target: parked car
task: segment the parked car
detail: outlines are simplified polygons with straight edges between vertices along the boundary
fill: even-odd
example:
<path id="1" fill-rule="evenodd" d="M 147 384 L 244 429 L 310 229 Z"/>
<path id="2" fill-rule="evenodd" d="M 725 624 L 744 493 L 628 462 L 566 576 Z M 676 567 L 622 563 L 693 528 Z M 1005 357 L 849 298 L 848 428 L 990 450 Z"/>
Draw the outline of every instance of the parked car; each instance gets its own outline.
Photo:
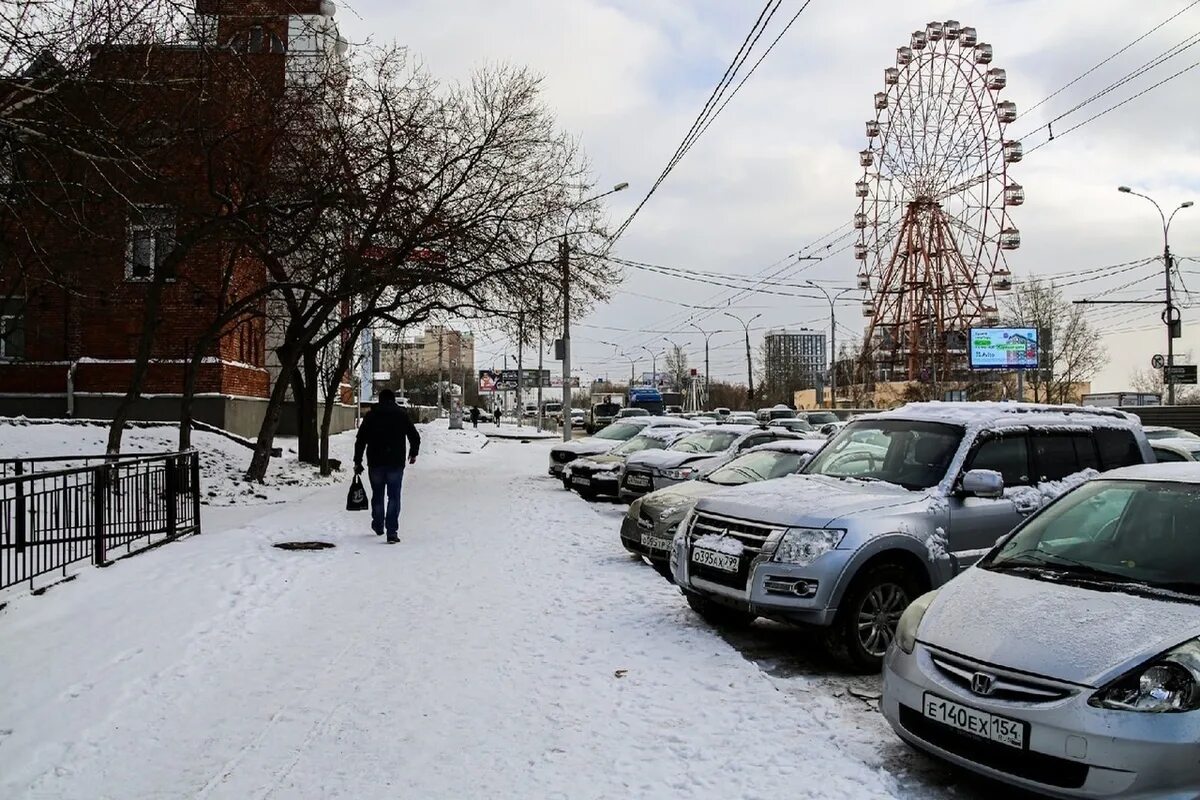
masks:
<path id="1" fill-rule="evenodd" d="M 796 411 L 783 404 L 778 404 L 772 407 L 759 409 L 756 416 L 757 421 L 764 424 L 777 419 L 791 419 L 797 416 Z"/>
<path id="2" fill-rule="evenodd" d="M 1143 430 L 1147 438 L 1152 441 L 1166 439 L 1190 439 L 1200 441 L 1200 436 L 1187 430 L 1172 427 L 1162 426 L 1144 426 Z"/>
<path id="3" fill-rule="evenodd" d="M 577 458 L 565 467 L 565 477 L 571 488 L 578 492 L 584 500 L 593 500 L 600 496 L 617 497 L 621 472 L 628 457 L 641 452 L 663 449 L 682 436 L 692 432 L 690 428 L 664 426 L 644 427 L 641 432 L 604 454 Z"/>
<path id="4" fill-rule="evenodd" d="M 644 417 L 651 416 L 650 412 L 647 409 L 635 407 L 627 407 L 619 410 L 616 419 L 624 419 L 632 417 Z"/>
<path id="5" fill-rule="evenodd" d="M 684 411 L 682 405 L 666 405 L 664 411 L 665 415 L 670 416 L 684 416 Z"/>
<path id="6" fill-rule="evenodd" d="M 565 483 L 564 466 L 582 456 L 598 455 L 608 452 L 619 444 L 642 432 L 643 428 L 659 426 L 696 428 L 700 427 L 698 423 L 677 418 L 647 416 L 634 417 L 615 422 L 593 436 L 562 443 L 553 447 L 550 452 L 548 472 L 551 476 L 564 479 L 564 488 L 571 488 Z"/>
<path id="7" fill-rule="evenodd" d="M 1200 437 L 1195 439 L 1187 438 L 1175 438 L 1151 439 L 1150 443 L 1157 462 L 1162 463 L 1200 461 Z"/>
<path id="8" fill-rule="evenodd" d="M 1060 797 L 1180 798 L 1200 796 L 1200 579 L 1200 464 L 1130 466 L 1085 482 L 1029 519 L 973 568 L 935 593 L 925 594 L 905 610 L 885 663 L 882 711 L 896 733 L 907 742 L 938 757 L 1012 785 Z"/>
<path id="9" fill-rule="evenodd" d="M 806 419 L 798 418 L 793 418 L 777 419 L 768 423 L 767 428 L 782 428 L 798 434 L 815 434 L 816 432 L 811 424 Z"/>
<path id="10" fill-rule="evenodd" d="M 725 422 L 730 423 L 756 425 L 759 423 L 757 416 L 754 412 L 746 412 L 738 411 L 729 413 L 725 418 Z"/>
<path id="11" fill-rule="evenodd" d="M 799 475 L 779 481 L 745 486 L 700 501 L 672 544 L 673 574 L 693 609 L 716 624 L 746 624 L 760 616 L 823 628 L 828 649 L 859 668 L 878 669 L 902 610 L 916 597 L 942 584 L 987 552 L 994 542 L 1050 497 L 1092 472 L 1153 461 L 1153 455 L 1136 419 L 1121 411 L 1008 403 L 918 403 L 855 420 L 828 442 Z"/>
<path id="12" fill-rule="evenodd" d="M 623 521 L 620 534 L 622 543 L 629 552 L 644 556 L 662 573 L 669 578 L 669 557 L 672 539 L 677 527 L 698 499 L 725 488 L 779 477 L 797 472 L 825 443 L 815 439 L 782 439 L 752 447 L 698 479 L 681 483 L 656 491 L 633 500 Z"/>
<path id="13" fill-rule="evenodd" d="M 749 448 L 774 440 L 800 438 L 787 430 L 729 423 L 705 426 L 678 440 L 665 450 L 639 454 L 627 460 L 621 483 L 620 499 L 631 500 L 649 492 L 689 480 L 727 461 Z"/>
<path id="14" fill-rule="evenodd" d="M 724 407 L 718 407 L 713 409 L 713 412 L 722 417 L 728 417 L 732 412 L 730 408 Z"/>
<path id="15" fill-rule="evenodd" d="M 838 415 L 831 411 L 807 411 L 798 413 L 812 425 L 816 428 L 831 423 L 838 423 L 842 421 Z"/>

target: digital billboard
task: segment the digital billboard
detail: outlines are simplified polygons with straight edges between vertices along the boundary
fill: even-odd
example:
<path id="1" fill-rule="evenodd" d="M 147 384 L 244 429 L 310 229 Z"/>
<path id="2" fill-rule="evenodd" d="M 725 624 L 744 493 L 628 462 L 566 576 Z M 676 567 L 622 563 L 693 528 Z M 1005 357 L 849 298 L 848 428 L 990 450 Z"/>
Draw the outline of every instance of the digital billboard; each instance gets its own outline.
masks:
<path id="1" fill-rule="evenodd" d="M 1038 369 L 1039 363 L 1038 332 L 1036 328 L 1015 328 L 996 327 L 992 328 L 971 328 L 970 367 L 977 370 L 986 369 L 1011 370 Z"/>

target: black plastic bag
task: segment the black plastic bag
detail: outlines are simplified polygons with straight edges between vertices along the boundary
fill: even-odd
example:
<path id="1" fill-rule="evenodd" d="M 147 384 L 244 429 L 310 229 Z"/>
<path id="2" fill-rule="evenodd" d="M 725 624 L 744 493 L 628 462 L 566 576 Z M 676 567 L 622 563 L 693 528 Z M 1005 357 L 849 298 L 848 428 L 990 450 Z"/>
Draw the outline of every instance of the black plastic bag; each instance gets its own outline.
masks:
<path id="1" fill-rule="evenodd" d="M 351 511 L 358 511 L 367 510 L 369 505 L 366 491 L 359 476 L 355 474 L 347 496 L 346 510 Z"/>

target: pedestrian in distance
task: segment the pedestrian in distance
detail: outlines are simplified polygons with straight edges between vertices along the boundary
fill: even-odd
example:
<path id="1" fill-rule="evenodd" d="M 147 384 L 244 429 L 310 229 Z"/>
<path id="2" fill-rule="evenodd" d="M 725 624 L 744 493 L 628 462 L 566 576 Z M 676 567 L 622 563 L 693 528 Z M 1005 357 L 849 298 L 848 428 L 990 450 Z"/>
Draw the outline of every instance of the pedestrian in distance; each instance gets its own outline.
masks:
<path id="1" fill-rule="evenodd" d="M 496 407 L 493 412 L 494 420 L 496 427 L 500 427 L 501 419 L 501 409 L 498 407 Z"/>
<path id="2" fill-rule="evenodd" d="M 472 406 L 470 413 L 470 417 L 473 427 L 477 429 L 480 417 L 480 411 L 478 407 Z"/>
<path id="3" fill-rule="evenodd" d="M 362 474 L 364 450 L 366 455 L 371 496 L 372 529 L 377 536 L 386 533 L 388 543 L 398 543 L 398 524 L 401 505 L 401 491 L 406 461 L 406 444 L 408 445 L 407 464 L 415 464 L 420 449 L 420 436 L 406 412 L 396 404 L 394 391 L 385 388 L 380 393 L 375 407 L 363 420 L 357 432 L 354 456 L 355 475 Z"/>

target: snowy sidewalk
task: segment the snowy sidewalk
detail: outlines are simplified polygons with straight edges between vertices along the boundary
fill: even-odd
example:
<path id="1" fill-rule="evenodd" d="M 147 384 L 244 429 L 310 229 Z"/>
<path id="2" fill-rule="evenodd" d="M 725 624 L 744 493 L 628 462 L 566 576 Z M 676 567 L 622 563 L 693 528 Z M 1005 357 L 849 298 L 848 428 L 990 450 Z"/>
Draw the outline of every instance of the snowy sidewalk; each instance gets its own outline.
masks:
<path id="1" fill-rule="evenodd" d="M 425 426 L 426 453 L 406 477 L 400 545 L 389 547 L 368 532 L 366 515 L 344 513 L 344 485 L 318 488 L 291 505 L 271 506 L 248 525 L 179 542 L 103 570 L 93 570 L 41 597 L 20 598 L 0 615 L 0 673 L 8 690 L 0 709 L 0 798 L 664 798 L 889 797 L 904 794 L 884 771 L 847 753 L 844 731 L 823 703 L 809 710 L 796 693 L 784 692 L 690 614 L 672 586 L 620 550 L 613 507 L 588 506 L 544 476 L 548 445 L 495 442 L 481 450 L 457 433 Z M 332 540 L 335 550 L 296 553 L 274 549 L 272 542 L 298 539 Z"/>

